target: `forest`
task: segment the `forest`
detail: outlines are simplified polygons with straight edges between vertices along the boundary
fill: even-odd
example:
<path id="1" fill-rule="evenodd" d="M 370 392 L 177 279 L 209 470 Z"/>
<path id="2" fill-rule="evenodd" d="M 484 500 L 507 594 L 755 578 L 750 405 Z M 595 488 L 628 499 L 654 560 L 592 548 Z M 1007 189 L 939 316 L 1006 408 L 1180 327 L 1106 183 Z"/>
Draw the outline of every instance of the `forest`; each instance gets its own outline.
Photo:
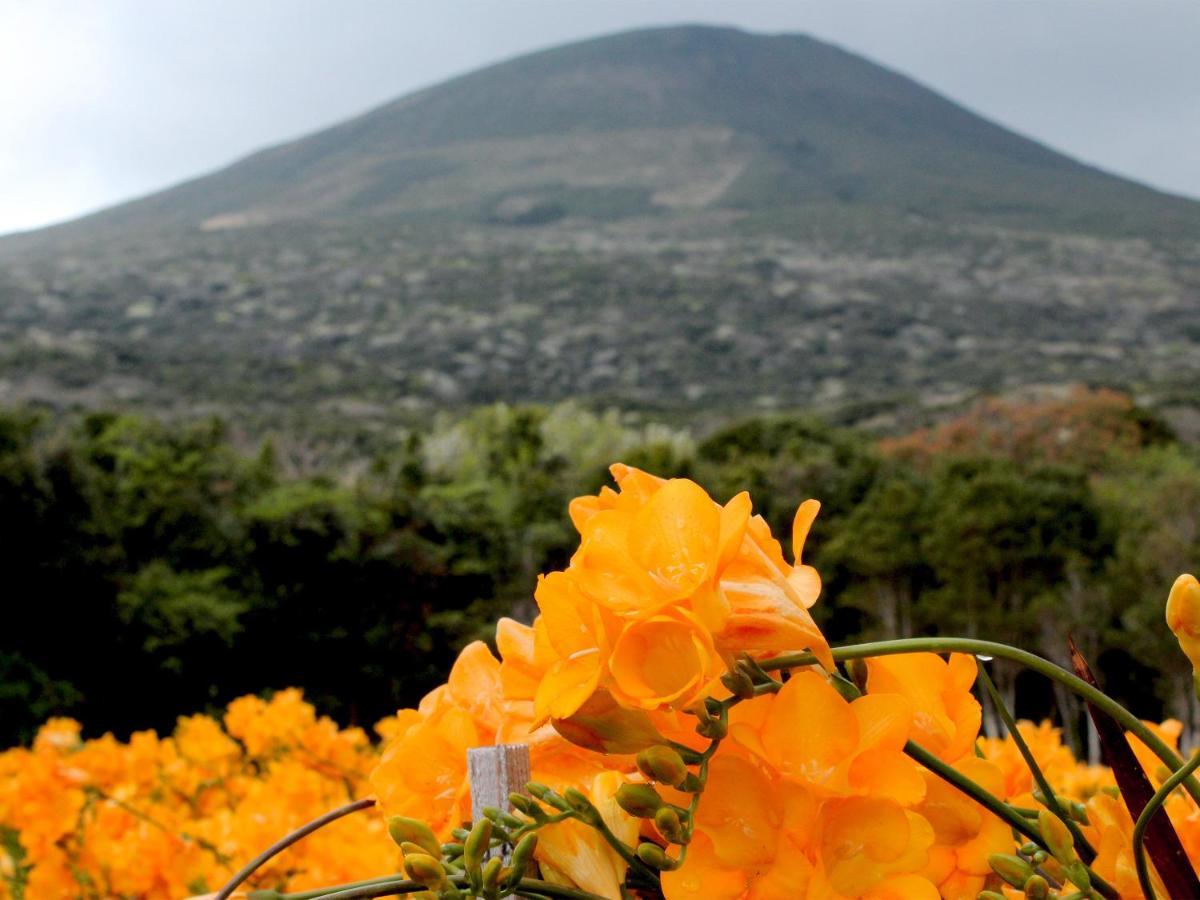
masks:
<path id="1" fill-rule="evenodd" d="M 1107 691 L 1147 717 L 1176 716 L 1193 735 L 1198 721 L 1186 665 L 1160 621 L 1165 595 L 1177 573 L 1200 568 L 1200 452 L 1176 439 L 1165 423 L 1121 393 L 1082 389 L 1041 400 L 986 400 L 951 420 L 887 439 L 794 415 L 758 416 L 695 432 L 574 405 L 486 407 L 406 433 L 369 460 L 329 467 L 301 460 L 274 439 L 250 445 L 219 420 L 169 421 L 119 412 L 62 416 L 14 407 L 0 413 L 0 562 L 7 573 L 0 638 L 0 741 L 26 743 L 48 715 L 69 715 L 83 721 L 88 735 L 171 728 L 177 716 L 217 708 L 240 695 L 300 686 L 319 711 L 345 724 L 370 724 L 436 685 L 463 644 L 486 635 L 498 614 L 529 620 L 537 573 L 564 566 L 576 541 L 565 509 L 571 497 L 598 490 L 615 460 L 700 482 L 719 501 L 748 489 L 775 533 L 787 533 L 796 503 L 813 496 L 823 505 L 805 552 L 825 580 L 819 622 L 831 641 L 943 633 L 1005 640 L 1064 663 L 1068 632 L 1095 665 Z M 998 686 L 1020 716 L 1038 719 L 1061 707 L 1067 737 L 1087 751 L 1081 709 L 996 667 Z"/>

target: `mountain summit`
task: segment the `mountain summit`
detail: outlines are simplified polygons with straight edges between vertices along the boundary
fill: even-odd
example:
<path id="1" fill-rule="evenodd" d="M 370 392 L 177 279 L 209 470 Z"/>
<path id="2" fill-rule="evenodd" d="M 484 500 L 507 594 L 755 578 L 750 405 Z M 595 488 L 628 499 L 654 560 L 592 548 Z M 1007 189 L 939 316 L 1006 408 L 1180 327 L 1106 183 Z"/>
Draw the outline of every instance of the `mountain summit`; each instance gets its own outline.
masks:
<path id="1" fill-rule="evenodd" d="M 829 211 L 890 212 L 936 221 L 975 222 L 1061 230 L 1130 233 L 1200 227 L 1200 206 L 1095 170 L 983 119 L 910 79 L 836 47 L 802 35 L 757 35 L 730 28 L 687 26 L 634 31 L 567 45 L 506 61 L 410 95 L 335 127 L 253 155 L 221 171 L 89 217 L 80 226 L 157 231 L 173 227 L 219 229 L 308 220 L 353 220 L 367 217 L 536 224 L 566 217 L 692 216 L 699 211 L 725 211 L 770 222 Z"/>
<path id="2" fill-rule="evenodd" d="M 804 407 L 880 423 L 1022 385 L 1085 381 L 1193 398 L 1200 371 L 1199 205 L 1099 172 L 981 118 L 900 75 L 812 38 L 681 26 L 614 35 L 529 55 L 431 87 L 314 135 L 258 153 L 214 174 L 61 226 L 0 241 L 0 403 L 31 402 L 63 408 L 126 406 L 191 414 L 204 409 L 262 429 L 305 432 L 348 443 L 457 405 L 570 399 L 707 416 Z"/>

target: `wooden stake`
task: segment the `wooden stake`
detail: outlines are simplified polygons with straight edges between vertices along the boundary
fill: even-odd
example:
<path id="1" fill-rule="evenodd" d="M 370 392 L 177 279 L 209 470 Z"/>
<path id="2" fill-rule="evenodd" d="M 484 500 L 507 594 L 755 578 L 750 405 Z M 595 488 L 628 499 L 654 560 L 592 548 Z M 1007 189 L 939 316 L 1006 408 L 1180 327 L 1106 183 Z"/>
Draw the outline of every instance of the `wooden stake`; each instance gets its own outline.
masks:
<path id="1" fill-rule="evenodd" d="M 468 773 L 472 802 L 472 817 L 474 822 L 484 818 L 483 810 L 488 807 L 510 812 L 512 808 L 509 798 L 510 793 L 526 793 L 526 785 L 531 779 L 530 751 L 526 744 L 503 744 L 494 746 L 475 748 L 467 750 Z M 503 861 L 509 863 L 513 847 L 505 845 L 503 849 Z"/>

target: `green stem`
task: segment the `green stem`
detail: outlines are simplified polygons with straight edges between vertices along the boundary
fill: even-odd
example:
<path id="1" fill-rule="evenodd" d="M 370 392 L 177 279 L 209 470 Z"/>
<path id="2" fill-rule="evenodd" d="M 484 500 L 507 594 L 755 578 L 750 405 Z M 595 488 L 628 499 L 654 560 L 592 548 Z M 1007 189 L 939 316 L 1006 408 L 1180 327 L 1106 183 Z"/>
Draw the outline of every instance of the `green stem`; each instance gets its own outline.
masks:
<path id="1" fill-rule="evenodd" d="M 1043 773 L 1027 743 L 1019 731 L 1016 721 L 1004 702 L 989 675 L 982 661 L 976 659 L 979 676 L 993 704 L 1003 721 L 1033 777 L 1046 799 L 1046 806 L 1050 812 L 1060 819 L 1071 833 L 1074 843 L 1084 863 L 1090 863 L 1095 859 L 1096 853 L 1073 819 L 1063 809 L 1056 794 Z"/>
<path id="2" fill-rule="evenodd" d="M 429 890 L 428 886 L 408 879 L 393 877 L 368 883 L 361 882 L 327 888 L 323 893 L 308 892 L 278 895 L 278 900 L 365 900 L 382 897 L 404 895 Z M 536 879 L 522 879 L 516 888 L 522 894 L 559 900 L 604 900 L 597 895 Z M 449 883 L 459 888 L 466 887 L 468 883 L 465 877 L 448 878 Z"/>
<path id="3" fill-rule="evenodd" d="M 319 900 L 337 891 L 342 891 L 354 888 L 373 886 L 403 880 L 406 876 L 401 872 L 388 875 L 326 887 L 290 893 L 283 893 L 273 890 L 252 891 L 249 895 L 250 900 Z"/>
<path id="4" fill-rule="evenodd" d="M 248 863 L 231 878 L 215 895 L 214 900 L 227 900 L 240 885 L 249 878 L 263 865 L 276 855 L 310 834 L 334 821 L 347 815 L 374 806 L 376 801 L 368 798 L 344 805 L 302 826 L 273 844 Z"/>
<path id="5" fill-rule="evenodd" d="M 1172 792 L 1200 766 L 1200 752 L 1191 758 L 1184 766 L 1175 772 L 1163 783 L 1143 809 L 1135 825 L 1132 838 L 1137 873 L 1142 891 L 1147 900 L 1156 900 L 1144 844 L 1145 832 L 1152 818 L 1162 807 Z"/>
<path id="6" fill-rule="evenodd" d="M 1138 719 L 1113 699 L 1074 674 L 1035 654 L 1001 643 L 975 639 L 950 637 L 923 637 L 866 643 L 832 649 L 835 661 L 923 652 L 956 652 L 1007 659 L 1025 666 L 1059 683 L 1105 712 L 1138 738 L 1173 772 L 1179 770 L 1184 764 L 1180 756 Z M 779 656 L 759 663 L 767 671 L 814 665 L 819 662 L 813 654 L 806 652 Z M 1200 804 L 1200 783 L 1189 774 L 1181 783 L 1196 802 Z"/>

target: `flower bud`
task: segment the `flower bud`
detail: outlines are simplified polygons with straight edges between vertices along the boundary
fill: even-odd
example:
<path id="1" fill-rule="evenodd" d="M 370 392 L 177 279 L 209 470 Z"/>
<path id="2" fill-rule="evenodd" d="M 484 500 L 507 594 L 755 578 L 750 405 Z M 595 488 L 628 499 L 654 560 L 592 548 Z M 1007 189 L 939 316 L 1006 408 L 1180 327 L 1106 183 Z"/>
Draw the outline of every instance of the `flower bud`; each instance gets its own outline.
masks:
<path id="1" fill-rule="evenodd" d="M 1049 885 L 1045 878 L 1035 873 L 1025 884 L 1024 889 L 1026 897 L 1035 900 L 1046 900 L 1050 895 L 1050 890 Z"/>
<path id="2" fill-rule="evenodd" d="M 672 844 L 682 844 L 686 842 L 685 830 L 676 810 L 669 806 L 662 806 L 654 814 L 655 825 L 661 835 Z"/>
<path id="3" fill-rule="evenodd" d="M 644 775 L 654 781 L 677 787 L 690 773 L 681 755 L 671 748 L 663 745 L 656 745 L 640 752 L 637 756 L 637 766 Z"/>
<path id="4" fill-rule="evenodd" d="M 421 853 L 406 855 L 404 859 L 404 868 L 410 878 L 428 887 L 438 887 L 445 881 L 445 871 L 439 862 L 431 856 Z"/>
<path id="5" fill-rule="evenodd" d="M 482 888 L 484 897 L 498 897 L 500 877 L 502 873 L 503 863 L 499 857 L 492 857 L 484 866 L 482 872 Z"/>
<path id="6" fill-rule="evenodd" d="M 523 836 L 514 849 L 511 858 L 511 864 L 513 868 L 523 870 L 531 863 L 538 843 L 538 835 L 534 831 Z"/>
<path id="7" fill-rule="evenodd" d="M 640 844 L 637 849 L 637 855 L 644 863 L 652 868 L 662 871 L 668 871 L 674 868 L 675 864 L 657 844 L 646 842 Z"/>
<path id="8" fill-rule="evenodd" d="M 511 890 L 515 888 L 525 874 L 532 861 L 538 840 L 537 834 L 532 832 L 523 836 L 514 849 L 510 860 L 511 872 L 505 883 L 506 890 Z"/>
<path id="9" fill-rule="evenodd" d="M 1023 889 L 1025 884 L 1035 873 L 1032 867 L 1023 859 L 1017 856 L 1009 854 L 993 854 L 988 857 L 988 864 L 997 875 L 1011 886 Z"/>
<path id="10" fill-rule="evenodd" d="M 490 819 L 482 818 L 474 826 L 464 844 L 463 865 L 473 886 L 480 886 L 481 869 L 490 848 L 490 844 L 493 827 Z"/>
<path id="11" fill-rule="evenodd" d="M 514 792 L 509 795 L 509 801 L 511 806 L 518 811 L 536 821 L 544 821 L 547 817 L 543 809 L 534 801 L 529 797 L 520 793 Z"/>
<path id="12" fill-rule="evenodd" d="M 1056 859 L 1065 865 L 1070 865 L 1077 857 L 1074 847 L 1074 838 L 1064 822 L 1047 809 L 1041 809 L 1038 814 L 1038 827 L 1049 851 Z"/>
<path id="13" fill-rule="evenodd" d="M 581 817 L 584 821 L 591 822 L 599 821 L 599 813 L 588 797 L 581 791 L 574 787 L 569 787 L 564 792 L 564 797 L 571 809 Z"/>
<path id="14" fill-rule="evenodd" d="M 1091 887 L 1091 879 L 1087 868 L 1081 859 L 1077 859 L 1065 868 L 1065 878 L 1083 891 L 1089 891 Z"/>
<path id="15" fill-rule="evenodd" d="M 405 841 L 400 843 L 399 847 L 404 855 L 410 855 L 414 854 L 421 855 L 429 855 L 427 849 L 409 841 Z"/>
<path id="16" fill-rule="evenodd" d="M 977 900 L 1006 900 L 1005 896 L 998 892 L 987 890 L 983 890 L 977 896 Z"/>
<path id="17" fill-rule="evenodd" d="M 616 801 L 624 811 L 637 818 L 649 818 L 654 816 L 656 811 L 663 805 L 663 799 L 651 785 L 626 783 L 619 788 L 616 794 Z"/>
<path id="18" fill-rule="evenodd" d="M 721 682 L 732 694 L 740 699 L 752 699 L 755 695 L 755 687 L 754 683 L 744 670 L 735 668 L 721 677 Z"/>
<path id="19" fill-rule="evenodd" d="M 405 842 L 416 844 L 432 857 L 436 859 L 441 857 L 441 847 L 440 842 L 430 827 L 425 823 L 419 820 L 400 816 L 393 816 L 388 819 L 387 825 L 389 834 L 394 842 L 399 845 Z"/>
<path id="20" fill-rule="evenodd" d="M 1187 655 L 1194 669 L 1200 669 L 1200 583 L 1192 574 L 1183 574 L 1178 577 L 1171 588 L 1165 610 L 1167 624 L 1177 639 L 1183 652 Z"/>
<path id="21" fill-rule="evenodd" d="M 548 805 L 563 812 L 569 811 L 571 808 L 570 804 L 560 795 L 546 785 L 535 782 L 529 782 L 526 787 L 530 794 L 539 800 Z"/>

